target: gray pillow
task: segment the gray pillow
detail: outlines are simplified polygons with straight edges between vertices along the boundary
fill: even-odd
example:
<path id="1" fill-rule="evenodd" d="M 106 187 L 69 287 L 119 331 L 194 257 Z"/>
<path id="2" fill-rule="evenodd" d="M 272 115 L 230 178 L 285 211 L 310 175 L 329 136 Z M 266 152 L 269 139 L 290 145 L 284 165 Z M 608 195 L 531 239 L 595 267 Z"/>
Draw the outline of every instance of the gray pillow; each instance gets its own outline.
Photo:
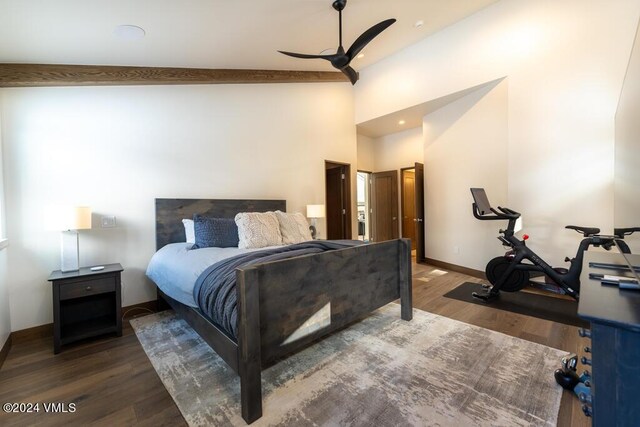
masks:
<path id="1" fill-rule="evenodd" d="M 238 247 L 239 241 L 238 232 L 238 228 L 234 220 L 230 218 L 210 218 L 195 214 L 193 218 L 194 223 L 195 243 L 192 249 L 211 247 Z"/>

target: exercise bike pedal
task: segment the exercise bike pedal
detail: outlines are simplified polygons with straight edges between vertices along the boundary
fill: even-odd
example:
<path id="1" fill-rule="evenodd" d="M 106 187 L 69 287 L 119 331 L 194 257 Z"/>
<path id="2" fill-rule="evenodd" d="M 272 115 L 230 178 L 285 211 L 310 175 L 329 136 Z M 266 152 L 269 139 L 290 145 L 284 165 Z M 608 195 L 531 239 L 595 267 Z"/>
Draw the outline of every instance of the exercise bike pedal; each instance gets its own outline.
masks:
<path id="1" fill-rule="evenodd" d="M 498 293 L 493 293 L 489 291 L 484 293 L 473 292 L 472 295 L 475 298 L 483 301 L 487 303 L 491 302 L 497 299 L 499 295 Z"/>
<path id="2" fill-rule="evenodd" d="M 555 380 L 561 387 L 567 390 L 573 390 L 576 385 L 580 383 L 580 378 L 575 371 L 561 369 L 557 369 L 554 373 Z"/>

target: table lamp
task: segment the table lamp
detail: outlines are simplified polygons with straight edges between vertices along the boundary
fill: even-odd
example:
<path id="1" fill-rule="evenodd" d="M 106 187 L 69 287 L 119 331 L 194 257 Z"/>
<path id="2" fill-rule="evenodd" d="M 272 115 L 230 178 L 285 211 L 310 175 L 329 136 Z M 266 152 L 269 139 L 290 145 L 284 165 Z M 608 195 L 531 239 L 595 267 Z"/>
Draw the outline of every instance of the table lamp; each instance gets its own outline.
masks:
<path id="1" fill-rule="evenodd" d="M 91 229 L 91 207 L 73 207 L 65 209 L 61 214 L 60 219 L 60 229 L 63 230 L 61 236 L 61 271 L 66 272 L 79 271 L 79 245 L 78 230 L 85 229 Z"/>
<path id="2" fill-rule="evenodd" d="M 312 237 L 315 239 L 317 234 L 317 218 L 325 218 L 325 205 L 307 205 L 307 217 L 311 219 L 311 223 L 310 227 Z"/>

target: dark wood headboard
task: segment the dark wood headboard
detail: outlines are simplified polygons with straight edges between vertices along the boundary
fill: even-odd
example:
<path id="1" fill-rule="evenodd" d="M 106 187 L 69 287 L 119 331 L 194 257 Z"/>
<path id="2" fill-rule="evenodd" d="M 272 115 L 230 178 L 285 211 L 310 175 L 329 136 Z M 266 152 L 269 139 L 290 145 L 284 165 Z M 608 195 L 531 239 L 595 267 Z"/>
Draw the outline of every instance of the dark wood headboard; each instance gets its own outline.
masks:
<path id="1" fill-rule="evenodd" d="M 156 223 L 156 251 L 169 243 L 184 242 L 186 239 L 182 219 L 191 219 L 194 214 L 200 214 L 205 216 L 223 218 L 234 218 L 237 213 L 244 212 L 262 212 L 279 210 L 286 211 L 286 200 L 236 200 L 214 199 L 155 199 Z"/>

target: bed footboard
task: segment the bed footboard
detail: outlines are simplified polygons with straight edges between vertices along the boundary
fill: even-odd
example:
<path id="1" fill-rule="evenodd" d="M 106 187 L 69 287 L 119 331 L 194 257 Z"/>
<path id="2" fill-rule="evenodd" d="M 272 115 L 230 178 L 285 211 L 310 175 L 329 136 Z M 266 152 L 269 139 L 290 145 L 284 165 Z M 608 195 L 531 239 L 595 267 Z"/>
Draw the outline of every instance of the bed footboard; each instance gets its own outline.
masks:
<path id="1" fill-rule="evenodd" d="M 325 252 L 257 265 L 250 268 L 237 270 L 239 372 L 241 379 L 242 414 L 249 424 L 262 416 L 260 374 L 262 369 L 277 360 L 306 346 L 310 343 L 358 320 L 375 310 L 400 298 L 402 320 L 412 320 L 412 299 L 410 242 L 407 238 Z"/>

